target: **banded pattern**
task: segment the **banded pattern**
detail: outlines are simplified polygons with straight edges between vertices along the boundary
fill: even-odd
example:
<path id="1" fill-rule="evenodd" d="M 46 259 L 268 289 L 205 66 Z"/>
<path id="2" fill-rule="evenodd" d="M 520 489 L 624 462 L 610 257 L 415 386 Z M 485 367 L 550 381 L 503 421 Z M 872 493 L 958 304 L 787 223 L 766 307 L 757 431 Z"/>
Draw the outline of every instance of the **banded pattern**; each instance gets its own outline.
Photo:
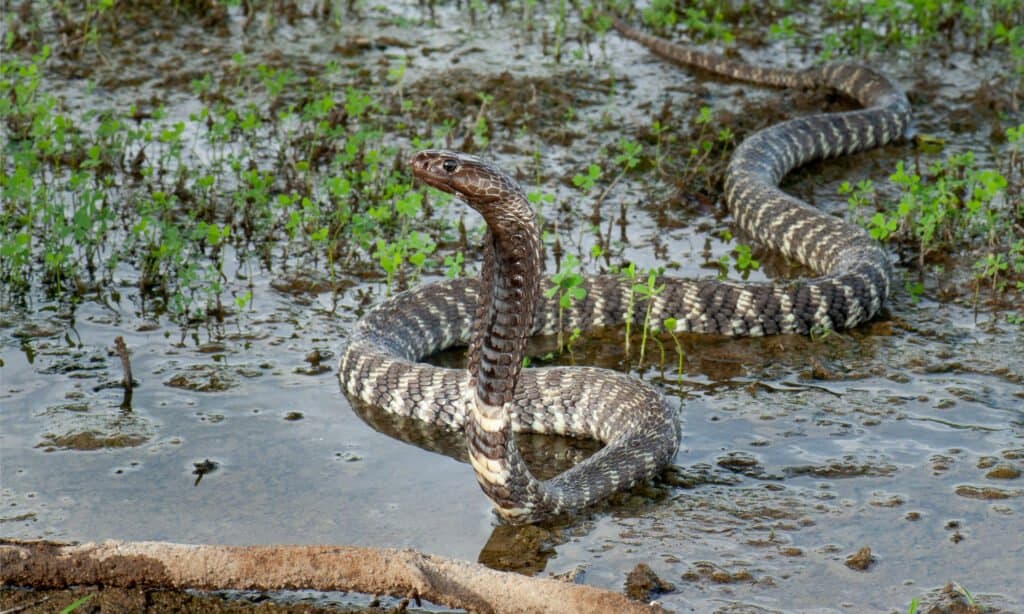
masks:
<path id="1" fill-rule="evenodd" d="M 881 74 L 868 67 L 854 64 L 832 64 L 795 71 L 754 67 L 675 45 L 633 29 L 617 19 L 613 25 L 623 36 L 635 40 L 670 61 L 739 80 L 776 87 L 829 87 L 857 101 L 864 109 L 849 112 L 814 115 L 775 124 L 748 137 L 736 149 L 727 168 L 725 182 L 725 203 L 740 228 L 766 245 L 820 273 L 822 277 L 794 282 L 756 284 L 675 282 L 666 278 L 667 289 L 655 306 L 659 321 L 673 315 L 680 330 L 741 336 L 785 333 L 808 334 L 814 331 L 852 328 L 872 318 L 880 311 L 891 289 L 892 271 L 888 254 L 860 228 L 820 211 L 781 191 L 777 186 L 784 174 L 810 161 L 868 150 L 903 137 L 910 127 L 911 107 L 904 93 Z"/>
<path id="2" fill-rule="evenodd" d="M 356 324 L 341 360 L 339 375 L 349 397 L 390 412 L 466 431 L 470 459 L 482 488 L 503 518 L 515 523 L 534 522 L 565 511 L 578 509 L 654 475 L 674 457 L 680 435 L 675 411 L 657 391 L 626 375 L 595 368 L 560 368 L 520 370 L 525 342 L 535 332 L 534 319 L 549 302 L 540 292 L 543 274 L 539 232 L 532 209 L 520 187 L 496 168 L 476 158 L 452 152 L 428 151 L 417 154 L 412 161 L 414 175 L 433 186 L 456 194 L 484 215 L 489 231 L 484 240 L 484 263 L 481 280 L 455 280 L 416 288 L 380 304 Z M 589 438 L 604 442 L 606 446 L 585 461 L 550 480 L 541 482 L 533 477 L 519 453 L 513 433 L 522 431 Z M 468 341 L 467 370 L 437 368 L 416 361 L 440 348 Z"/>
<path id="3" fill-rule="evenodd" d="M 514 523 L 532 522 L 592 504 L 611 493 L 653 476 L 672 460 L 681 432 L 675 412 L 658 392 L 622 374 L 591 368 L 519 369 L 527 337 L 558 332 L 558 303 L 544 297 L 539 238 L 533 213 L 520 187 L 510 177 L 480 159 L 452 152 L 428 151 L 417 154 L 411 162 L 416 178 L 458 196 L 483 215 L 488 225 L 481 279 L 445 281 L 409 290 L 378 305 L 356 324 L 340 359 L 339 378 L 348 396 L 391 413 L 466 432 L 470 458 L 479 482 L 501 516 Z M 862 103 L 863 110 L 793 119 L 755 133 L 739 145 L 728 167 L 725 183 L 726 203 L 739 226 L 765 244 L 820 273 L 813 279 L 759 283 L 661 278 L 665 288 L 650 304 L 650 322 L 676 318 L 677 330 L 738 336 L 809 332 L 853 327 L 876 315 L 889 295 L 892 273 L 887 254 L 859 228 L 813 208 L 777 189 L 784 174 L 811 160 L 869 149 L 901 137 L 909 127 L 910 108 L 905 95 L 883 76 L 863 66 L 840 64 L 795 71 L 761 69 L 679 47 L 615 22 L 619 32 L 671 60 L 741 80 L 781 87 L 830 86 Z M 606 444 L 597 454 L 549 481 L 538 481 L 531 475 L 517 450 L 513 433 L 523 431 L 593 438 Z M 598 275 L 585 278 L 586 297 L 562 313 L 562 327 L 586 330 L 625 323 L 632 285 L 618 276 Z M 468 344 L 467 369 L 445 369 L 420 363 L 421 358 L 448 347 Z M 639 300 L 631 316 L 639 326 L 648 310 Z"/>

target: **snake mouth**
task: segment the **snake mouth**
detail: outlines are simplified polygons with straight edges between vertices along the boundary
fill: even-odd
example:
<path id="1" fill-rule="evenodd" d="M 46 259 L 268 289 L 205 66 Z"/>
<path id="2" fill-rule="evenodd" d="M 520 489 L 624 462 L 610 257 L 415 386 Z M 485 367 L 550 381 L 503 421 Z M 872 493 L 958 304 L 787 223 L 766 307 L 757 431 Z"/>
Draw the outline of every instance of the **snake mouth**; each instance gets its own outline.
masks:
<path id="1" fill-rule="evenodd" d="M 506 184 L 506 179 L 502 173 L 479 158 L 458 152 L 432 149 L 418 152 L 410 158 L 409 163 L 415 178 L 432 187 L 459 197 L 472 207 L 476 209 L 501 200 L 502 194 L 493 188 Z"/>
<path id="2" fill-rule="evenodd" d="M 437 150 L 426 150 L 415 153 L 408 161 L 414 178 L 430 186 L 446 192 L 461 195 L 454 183 L 453 173 L 445 169 L 445 165 L 458 164 L 457 157 L 448 152 Z"/>

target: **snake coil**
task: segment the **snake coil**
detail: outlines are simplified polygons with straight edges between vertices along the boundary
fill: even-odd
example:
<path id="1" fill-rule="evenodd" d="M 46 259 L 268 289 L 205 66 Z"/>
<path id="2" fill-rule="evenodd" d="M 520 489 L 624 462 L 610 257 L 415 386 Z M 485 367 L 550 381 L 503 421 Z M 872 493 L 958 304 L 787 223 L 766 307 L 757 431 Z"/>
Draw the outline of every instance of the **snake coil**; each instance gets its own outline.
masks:
<path id="1" fill-rule="evenodd" d="M 503 518 L 514 523 L 528 523 L 593 504 L 608 495 L 656 475 L 674 456 L 681 436 L 675 411 L 656 390 L 623 374 L 589 367 L 520 368 L 526 340 L 533 334 L 555 334 L 559 321 L 557 302 L 545 297 L 539 234 L 534 214 L 521 188 L 506 174 L 481 159 L 453 152 L 430 150 L 417 153 L 410 162 L 415 178 L 457 196 L 481 214 L 487 223 L 481 279 L 448 280 L 418 287 L 388 299 L 367 313 L 353 328 L 340 360 L 339 377 L 346 394 L 387 412 L 466 432 L 470 459 L 483 490 Z M 817 278 L 759 283 L 661 277 L 662 293 L 630 310 L 632 283 L 616 275 L 592 275 L 583 280 L 586 296 L 561 313 L 562 327 L 585 330 L 620 325 L 632 314 L 634 326 L 674 318 L 677 331 L 742 336 L 800 334 L 853 327 L 874 317 L 884 305 L 893 279 L 888 254 L 860 228 L 811 207 L 776 187 L 785 174 L 808 161 L 867 150 L 901 138 L 910 126 L 910 105 L 902 91 L 873 69 L 853 64 L 834 64 L 794 71 L 754 67 L 683 48 L 615 22 L 616 30 L 671 61 L 743 81 L 779 87 L 828 86 L 860 102 L 861 110 L 796 118 L 758 131 L 738 145 L 725 174 L 725 202 L 737 225 L 765 245 L 817 271 Z M 605 446 L 591 457 L 549 481 L 535 480 L 520 456 L 513 433 L 522 431 L 598 439 Z M 423 357 L 457 344 L 468 344 L 467 369 L 448 369 L 421 363 Z"/>

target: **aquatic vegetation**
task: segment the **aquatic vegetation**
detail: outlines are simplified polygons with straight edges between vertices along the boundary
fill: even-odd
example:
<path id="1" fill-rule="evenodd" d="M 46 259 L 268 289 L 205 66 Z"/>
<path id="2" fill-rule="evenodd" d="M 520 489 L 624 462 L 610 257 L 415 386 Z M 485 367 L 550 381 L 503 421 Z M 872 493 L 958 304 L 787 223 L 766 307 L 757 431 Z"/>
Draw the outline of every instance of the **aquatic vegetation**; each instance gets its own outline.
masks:
<path id="1" fill-rule="evenodd" d="M 452 233 L 453 225 L 444 215 L 428 219 L 421 192 L 415 190 L 397 158 L 400 150 L 385 141 L 382 129 L 392 97 L 401 98 L 399 65 L 370 90 L 348 85 L 340 95 L 327 85 L 339 66 L 327 66 L 320 76 L 299 78 L 291 68 L 269 66 L 236 54 L 220 74 L 208 73 L 190 83 L 199 108 L 185 119 L 167 117 L 162 104 L 93 110 L 80 114 L 40 86 L 53 56 L 50 46 L 29 57 L 6 52 L 0 68 L 0 116 L 11 138 L 5 153 L 3 235 L 0 239 L 2 301 L 12 301 L 39 284 L 52 296 L 74 300 L 108 292 L 116 271 L 134 270 L 144 312 L 165 313 L 180 324 L 226 316 L 224 294 L 245 295 L 232 279 L 247 267 L 324 269 L 334 284 L 340 264 L 375 261 L 385 273 L 388 290 L 408 266 L 414 279 L 430 262 L 436 236 Z M 448 199 L 438 198 L 433 205 L 444 209 Z"/>
<path id="2" fill-rule="evenodd" d="M 738 242 L 730 252 L 719 257 L 717 264 L 719 269 L 718 274 L 718 279 L 725 279 L 729 276 L 730 270 L 730 264 L 740 275 L 742 279 L 748 279 L 750 272 L 760 268 L 760 261 L 754 258 L 751 246 Z M 721 233 L 722 241 L 729 242 L 733 241 L 733 236 L 730 231 L 726 230 Z"/>
<path id="3" fill-rule="evenodd" d="M 638 275 L 636 264 L 631 261 L 629 264 L 619 269 L 618 274 L 622 276 L 629 284 L 630 291 L 627 300 L 627 305 L 624 319 L 625 323 L 624 352 L 627 357 L 630 353 L 631 335 L 636 303 L 637 291 L 636 293 Z"/>
<path id="4" fill-rule="evenodd" d="M 557 326 L 558 346 L 563 348 L 563 319 L 564 311 L 572 306 L 574 302 L 584 299 L 586 295 L 586 289 L 582 287 L 584 279 L 580 271 L 581 262 L 574 254 L 570 253 L 565 256 L 558 271 L 551 276 L 552 285 L 545 292 L 545 296 L 549 298 L 557 297 L 559 309 Z M 576 336 L 580 335 L 577 329 Z"/>
<path id="5" fill-rule="evenodd" d="M 450 114 L 408 82 L 408 60 L 392 57 L 375 73 L 352 79 L 341 60 L 315 68 L 273 62 L 239 49 L 225 62 L 179 82 L 193 109 L 185 116 L 171 116 L 163 99 L 139 100 L 106 108 L 77 109 L 48 89 L 44 79 L 84 53 L 102 54 L 119 43 L 119 16 L 109 0 L 81 4 L 53 3 L 64 38 L 52 41 L 36 8 L 5 16 L 4 56 L 0 64 L 0 119 L 6 132 L 0 243 L 0 302 L 12 304 L 36 289 L 68 302 L 122 294 L 111 289 L 116 280 L 135 286 L 143 313 L 167 316 L 182 326 L 223 319 L 252 298 L 252 272 L 301 270 L 323 275 L 337 292 L 346 274 L 379 276 L 386 293 L 406 286 L 426 273 L 456 275 L 462 273 L 465 229 L 447 210 L 450 198 L 413 188 L 402 163 L 405 150 L 460 139 L 462 148 L 488 150 L 505 131 L 528 139 L 532 118 L 495 95 L 493 83 L 484 83 L 463 101 L 472 112 Z M 898 204 L 881 203 L 869 181 L 842 189 L 873 236 L 915 252 L 919 270 L 948 246 L 984 242 L 970 268 L 978 305 L 985 296 L 1020 291 L 1021 246 L 1010 222 L 1020 194 L 1024 126 L 1006 128 L 1000 169 L 981 169 L 964 153 L 926 171 L 897 169 L 892 178 L 904 193 Z M 1020 7 L 1002 0 L 969 3 L 958 13 L 926 2 L 876 3 L 835 0 L 820 10 L 825 27 L 810 34 L 807 18 L 793 2 L 774 3 L 771 10 L 698 2 L 681 11 L 672 2 L 654 2 L 641 12 L 646 23 L 668 34 L 679 29 L 694 41 L 733 44 L 735 30 L 761 22 L 769 39 L 799 46 L 818 36 L 822 56 L 861 55 L 895 48 L 909 51 L 933 44 L 1006 53 L 1018 86 L 1024 69 Z M 651 178 L 649 190 L 665 190 L 664 178 L 714 197 L 725 162 L 739 136 L 703 105 L 679 128 L 668 115 L 655 115 L 633 136 L 618 135 L 570 179 L 591 206 L 592 261 L 612 267 L 622 246 L 611 242 L 612 218 L 604 234 L 601 206 L 628 174 Z M 601 7 L 529 2 L 522 7 L 523 23 L 544 33 L 543 49 L 557 62 L 594 62 L 584 44 L 568 55 L 565 45 L 603 38 L 609 22 Z M 241 6 L 244 29 L 262 18 L 262 28 L 273 29 L 276 19 L 301 17 L 258 2 Z M 744 276 L 760 264 L 742 244 L 718 260 L 722 275 L 733 269 Z M 229 19 L 227 2 L 203 24 L 213 28 Z M 350 8 L 333 7 L 317 17 L 329 24 Z M 543 189 L 530 199 L 541 208 L 557 204 Z M 578 100 L 553 108 L 573 122 Z M 474 16 L 511 8 L 471 5 Z M 920 279 L 907 285 L 914 296 L 925 291 Z M 608 101 L 617 86 L 613 73 L 606 87 Z M 548 233 L 558 254 L 560 236 Z M 185 2 L 177 11 L 202 9 Z M 140 4 L 128 18 L 148 10 Z"/>
<path id="6" fill-rule="evenodd" d="M 839 193 L 846 196 L 850 209 L 875 239 L 897 245 L 904 258 L 915 265 L 919 273 L 943 274 L 949 254 L 965 252 L 973 262 L 973 304 L 977 309 L 982 288 L 987 286 L 994 308 L 1001 309 L 1017 303 L 1011 296 L 1024 292 L 1024 236 L 1018 222 L 1024 214 L 1024 182 L 1010 159 L 1008 177 L 998 169 L 979 168 L 973 152 L 967 151 L 933 161 L 924 172 L 911 171 L 900 161 L 889 179 L 900 191 L 897 199 L 880 198 L 871 180 L 863 180 L 854 185 L 846 181 L 839 186 Z M 907 286 L 911 294 L 917 296 L 924 292 L 924 285 L 919 281 Z M 1009 129 L 1011 139 L 1015 129 Z"/>
<path id="7" fill-rule="evenodd" d="M 665 287 L 664 283 L 658 284 L 657 282 L 661 271 L 652 269 L 648 271 L 646 282 L 633 284 L 632 293 L 642 300 L 645 306 L 644 317 L 641 333 L 641 342 L 639 352 L 638 364 L 643 364 L 645 354 L 646 344 L 649 334 L 656 331 L 652 330 L 651 311 L 654 299 L 663 291 Z"/>
<path id="8" fill-rule="evenodd" d="M 676 332 L 677 322 L 675 318 L 668 318 L 662 324 L 663 328 L 669 335 L 673 342 L 677 357 L 677 374 L 680 378 L 683 374 L 684 368 L 685 352 L 680 340 Z M 662 349 L 661 365 L 665 364 L 664 350 Z"/>

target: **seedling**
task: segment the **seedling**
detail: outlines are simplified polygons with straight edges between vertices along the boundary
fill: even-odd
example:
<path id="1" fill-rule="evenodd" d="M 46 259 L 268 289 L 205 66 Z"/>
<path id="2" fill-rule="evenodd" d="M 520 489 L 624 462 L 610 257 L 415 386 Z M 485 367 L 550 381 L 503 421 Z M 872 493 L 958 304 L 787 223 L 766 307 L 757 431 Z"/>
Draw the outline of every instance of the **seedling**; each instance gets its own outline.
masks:
<path id="1" fill-rule="evenodd" d="M 586 295 L 586 289 L 582 286 L 584 279 L 579 271 L 580 263 L 577 257 L 570 253 L 565 256 L 560 270 L 551 277 L 552 285 L 544 292 L 547 298 L 557 297 L 558 306 L 557 341 L 559 348 L 564 347 L 563 340 L 563 317 L 565 310 L 569 309 L 575 301 L 584 299 Z"/>

